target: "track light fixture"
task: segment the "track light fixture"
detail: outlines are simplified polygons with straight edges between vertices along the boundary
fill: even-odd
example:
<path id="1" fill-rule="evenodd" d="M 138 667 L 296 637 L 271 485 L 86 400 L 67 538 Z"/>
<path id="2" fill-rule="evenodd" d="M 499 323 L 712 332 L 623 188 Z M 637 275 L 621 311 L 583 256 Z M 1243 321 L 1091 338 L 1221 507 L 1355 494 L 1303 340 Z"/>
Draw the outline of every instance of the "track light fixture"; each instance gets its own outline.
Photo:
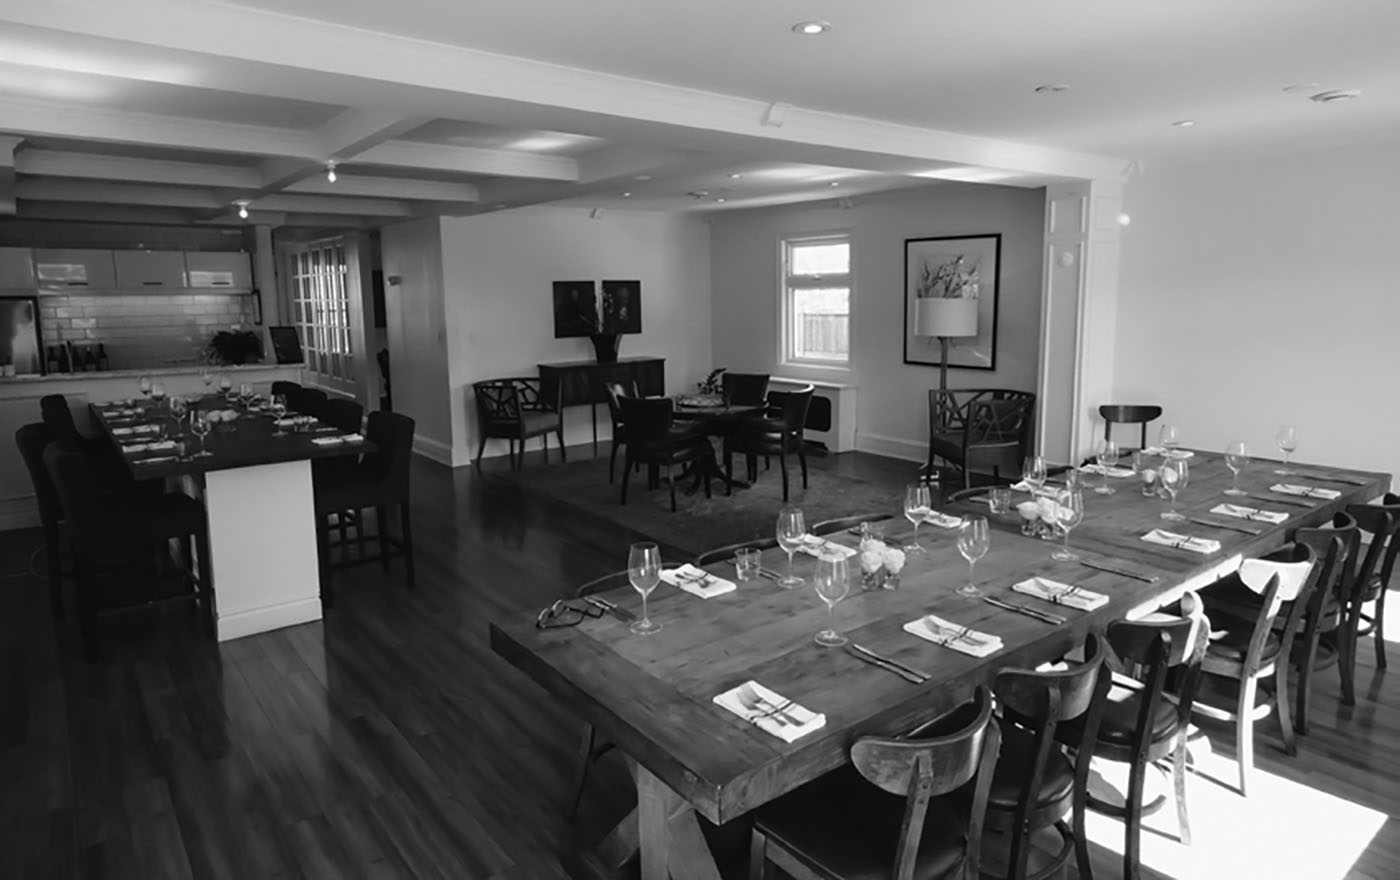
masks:
<path id="1" fill-rule="evenodd" d="M 337 181 L 336 164 L 333 160 L 326 163 L 327 173 L 327 178 L 328 182 L 333 183 Z"/>

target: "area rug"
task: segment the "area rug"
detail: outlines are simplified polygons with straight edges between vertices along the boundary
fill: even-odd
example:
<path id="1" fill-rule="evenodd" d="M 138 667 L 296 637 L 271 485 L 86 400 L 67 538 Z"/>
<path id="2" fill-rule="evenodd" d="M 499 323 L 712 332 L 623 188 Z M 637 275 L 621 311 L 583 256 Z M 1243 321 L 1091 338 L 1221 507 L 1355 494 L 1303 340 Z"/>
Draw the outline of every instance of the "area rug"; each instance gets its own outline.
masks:
<path id="1" fill-rule="evenodd" d="M 607 459 L 595 459 L 586 461 L 528 467 L 520 471 L 497 472 L 493 478 L 510 481 L 529 493 L 572 508 L 580 515 L 604 518 L 692 556 L 723 545 L 773 535 L 778 511 L 783 505 L 780 472 L 775 468 L 759 472 L 759 480 L 748 489 L 735 489 L 731 498 L 724 495 L 723 480 L 714 480 L 713 497 L 707 500 L 702 489 L 690 495 L 691 479 L 677 481 L 677 512 L 671 513 L 664 479 L 657 490 L 647 490 L 645 472 L 632 475 L 627 506 L 619 502 L 620 483 L 609 483 Z M 802 507 L 807 523 L 857 514 L 879 512 L 899 515 L 902 500 L 897 492 L 854 478 L 810 468 L 808 489 L 801 488 L 801 476 L 795 464 L 790 473 L 790 503 Z"/>

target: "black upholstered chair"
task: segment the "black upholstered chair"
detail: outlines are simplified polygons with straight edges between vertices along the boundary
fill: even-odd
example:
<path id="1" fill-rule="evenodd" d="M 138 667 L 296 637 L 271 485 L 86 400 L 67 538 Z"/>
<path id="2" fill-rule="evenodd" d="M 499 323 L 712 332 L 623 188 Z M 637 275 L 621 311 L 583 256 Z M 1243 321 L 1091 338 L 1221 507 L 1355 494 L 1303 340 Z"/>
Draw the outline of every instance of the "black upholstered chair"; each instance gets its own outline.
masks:
<path id="1" fill-rule="evenodd" d="M 1139 449 L 1147 447 L 1147 425 L 1162 415 L 1162 407 L 1155 405 L 1136 405 L 1104 404 L 1099 407 L 1099 413 L 1105 422 L 1104 440 L 1112 439 L 1112 432 L 1114 424 L 1140 424 L 1140 436 Z"/>
<path id="2" fill-rule="evenodd" d="M 298 383 L 286 380 L 277 380 L 271 383 L 270 392 L 271 396 L 283 395 L 290 408 L 303 387 Z"/>
<path id="3" fill-rule="evenodd" d="M 924 469 L 927 474 L 935 473 L 936 460 L 940 459 L 956 467 L 962 474 L 963 488 L 971 487 L 971 472 L 990 473 L 995 482 L 1007 481 L 1017 473 L 1030 448 L 1036 397 L 1032 392 L 996 389 L 929 391 L 930 433 L 928 457 Z"/>
<path id="4" fill-rule="evenodd" d="M 56 618 L 62 618 L 64 613 L 63 588 L 63 577 L 66 559 L 63 508 L 53 481 L 45 463 L 44 454 L 51 442 L 51 436 L 44 423 L 29 423 L 16 430 L 15 440 L 29 475 L 35 495 L 41 526 L 44 533 L 46 569 L 52 614 Z"/>
<path id="5" fill-rule="evenodd" d="M 804 427 L 815 387 L 809 385 L 799 390 L 769 393 L 768 417 L 758 419 L 742 419 L 724 436 L 725 480 L 732 480 L 733 455 L 737 454 L 745 456 L 749 481 L 757 480 L 757 456 L 778 456 L 781 471 L 784 502 L 789 499 L 789 478 L 787 456 L 795 452 L 799 460 L 804 490 L 809 485 L 805 447 Z"/>
<path id="6" fill-rule="evenodd" d="M 363 430 L 364 408 L 358 401 L 346 398 L 336 397 L 327 400 L 321 419 L 341 432 L 350 433 L 359 433 Z"/>
<path id="7" fill-rule="evenodd" d="M 722 395 L 726 404 L 730 406 L 763 406 L 766 402 L 770 378 L 769 374 L 736 373 L 724 372 L 721 378 Z"/>
<path id="8" fill-rule="evenodd" d="M 303 387 L 287 400 L 290 408 L 303 415 L 309 415 L 321 420 L 325 418 L 329 401 L 329 396 L 325 391 L 315 388 Z"/>
<path id="9" fill-rule="evenodd" d="M 522 465 L 526 439 L 534 437 L 542 438 L 545 459 L 548 463 L 548 434 L 553 433 L 557 436 L 562 460 L 567 461 L 563 436 L 561 406 L 561 389 L 557 382 L 546 387 L 539 378 L 507 378 L 476 382 L 473 386 L 477 408 L 480 441 L 476 464 L 479 470 L 487 441 L 492 438 L 509 440 L 510 467 L 517 470 Z"/>
<path id="10" fill-rule="evenodd" d="M 620 398 L 619 404 L 627 439 L 620 498 L 622 504 L 626 505 L 630 478 L 635 466 L 643 464 L 664 469 L 672 513 L 677 509 L 675 488 L 672 467 L 690 464 L 702 482 L 707 496 L 711 494 L 710 479 L 716 471 L 712 446 L 703 431 L 690 427 L 675 429 L 673 421 L 673 401 L 669 398 L 644 399 L 638 398 Z"/>
<path id="11" fill-rule="evenodd" d="M 750 853 L 750 880 L 763 880 L 770 862 L 798 880 L 974 878 L 980 876 L 983 820 L 1000 748 L 1000 730 L 992 718 L 992 701 L 985 688 L 978 688 L 972 701 L 942 718 L 900 737 L 858 737 L 851 747 L 850 763 L 760 808 L 755 814 Z"/>
<path id="12" fill-rule="evenodd" d="M 627 443 L 626 427 L 622 419 L 620 399 L 626 397 L 639 397 L 635 381 L 629 380 L 625 382 L 608 382 L 605 386 L 611 423 L 611 446 L 609 464 L 609 483 L 615 480 L 615 467 L 618 450 Z"/>

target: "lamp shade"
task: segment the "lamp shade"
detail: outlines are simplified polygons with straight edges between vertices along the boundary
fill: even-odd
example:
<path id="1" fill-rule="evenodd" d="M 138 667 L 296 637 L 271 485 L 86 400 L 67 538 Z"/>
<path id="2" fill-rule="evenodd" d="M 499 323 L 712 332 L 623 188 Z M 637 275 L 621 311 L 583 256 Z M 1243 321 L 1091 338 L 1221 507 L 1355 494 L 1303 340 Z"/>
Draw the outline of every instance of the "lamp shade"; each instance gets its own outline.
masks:
<path id="1" fill-rule="evenodd" d="M 958 297 L 951 298 L 925 297 L 916 300 L 914 334 L 918 336 L 941 337 L 969 337 L 977 335 L 977 316 L 978 300 L 974 298 Z"/>

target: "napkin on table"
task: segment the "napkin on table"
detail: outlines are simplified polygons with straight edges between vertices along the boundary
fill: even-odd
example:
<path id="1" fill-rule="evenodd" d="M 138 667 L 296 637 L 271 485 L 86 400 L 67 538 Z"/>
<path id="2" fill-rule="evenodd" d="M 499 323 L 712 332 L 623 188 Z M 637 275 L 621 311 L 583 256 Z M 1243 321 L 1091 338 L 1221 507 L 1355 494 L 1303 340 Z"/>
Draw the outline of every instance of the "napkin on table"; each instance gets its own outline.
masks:
<path id="1" fill-rule="evenodd" d="M 824 726 L 827 720 L 823 714 L 813 712 L 795 703 L 790 704 L 780 695 L 752 680 L 714 697 L 713 702 L 769 733 L 789 743 Z M 754 691 L 763 707 L 755 712 L 747 709 L 741 704 L 738 694 L 745 685 Z M 775 706 L 782 706 L 782 714 L 791 720 L 785 721 L 766 712 Z"/>
<path id="2" fill-rule="evenodd" d="M 1210 510 L 1211 513 L 1245 519 L 1267 522 L 1273 524 L 1279 524 L 1285 522 L 1289 517 L 1288 513 L 1261 510 L 1257 508 L 1230 503 L 1221 503 Z"/>
<path id="3" fill-rule="evenodd" d="M 157 430 L 157 426 L 153 425 L 136 425 L 138 426 L 112 428 L 111 433 L 115 436 L 128 436 L 133 434 L 153 432 Z"/>
<path id="4" fill-rule="evenodd" d="M 1333 489 L 1295 484 L 1280 483 L 1270 487 L 1270 491 L 1291 495 L 1327 500 L 1334 500 L 1340 497 L 1341 492 Z"/>
<path id="5" fill-rule="evenodd" d="M 660 574 L 661 580 L 704 599 L 734 591 L 738 587 L 732 582 L 718 577 L 694 565 L 688 563 L 674 569 L 663 569 Z"/>
<path id="6" fill-rule="evenodd" d="M 363 438 L 360 434 L 349 434 L 347 435 L 341 435 L 322 437 L 316 437 L 311 439 L 312 443 L 320 446 L 335 445 L 346 443 L 362 442 Z"/>
<path id="7" fill-rule="evenodd" d="M 905 631 L 932 642 L 975 657 L 985 657 L 1003 649 L 1003 643 L 998 636 L 978 632 L 965 628 L 932 615 L 927 615 L 902 626 Z"/>
<path id="8" fill-rule="evenodd" d="M 960 517 L 935 511 L 930 511 L 922 521 L 928 523 L 944 528 L 956 528 L 960 526 L 962 521 Z"/>
<path id="9" fill-rule="evenodd" d="M 1151 446 L 1141 451 L 1148 454 L 1158 456 L 1164 456 L 1169 454 L 1172 457 L 1185 459 L 1193 457 L 1195 453 L 1191 450 L 1180 449 L 1176 449 L 1169 452 L 1165 447 L 1159 446 Z"/>
<path id="10" fill-rule="evenodd" d="M 802 537 L 802 544 L 797 551 L 816 557 L 825 552 L 835 553 L 845 558 L 855 555 L 858 551 L 847 546 L 830 541 L 818 536 L 808 533 Z"/>
<path id="11" fill-rule="evenodd" d="M 1087 611 L 1095 610 L 1108 602 L 1108 596 L 1079 587 L 1063 584 L 1049 579 L 1036 576 L 1013 585 L 1013 591 L 1033 596 L 1061 605 Z"/>
<path id="12" fill-rule="evenodd" d="M 1079 469 L 1082 473 L 1086 473 L 1100 475 L 1104 475 L 1115 478 L 1126 478 L 1134 475 L 1134 471 L 1130 468 L 1116 467 L 1109 467 L 1095 463 L 1091 463 L 1083 466 Z"/>
<path id="13" fill-rule="evenodd" d="M 1142 540 L 1179 549 L 1184 549 L 1203 554 L 1212 554 L 1220 551 L 1221 547 L 1220 542 L 1215 540 L 1179 534 L 1161 529 L 1154 529 L 1143 536 Z"/>

